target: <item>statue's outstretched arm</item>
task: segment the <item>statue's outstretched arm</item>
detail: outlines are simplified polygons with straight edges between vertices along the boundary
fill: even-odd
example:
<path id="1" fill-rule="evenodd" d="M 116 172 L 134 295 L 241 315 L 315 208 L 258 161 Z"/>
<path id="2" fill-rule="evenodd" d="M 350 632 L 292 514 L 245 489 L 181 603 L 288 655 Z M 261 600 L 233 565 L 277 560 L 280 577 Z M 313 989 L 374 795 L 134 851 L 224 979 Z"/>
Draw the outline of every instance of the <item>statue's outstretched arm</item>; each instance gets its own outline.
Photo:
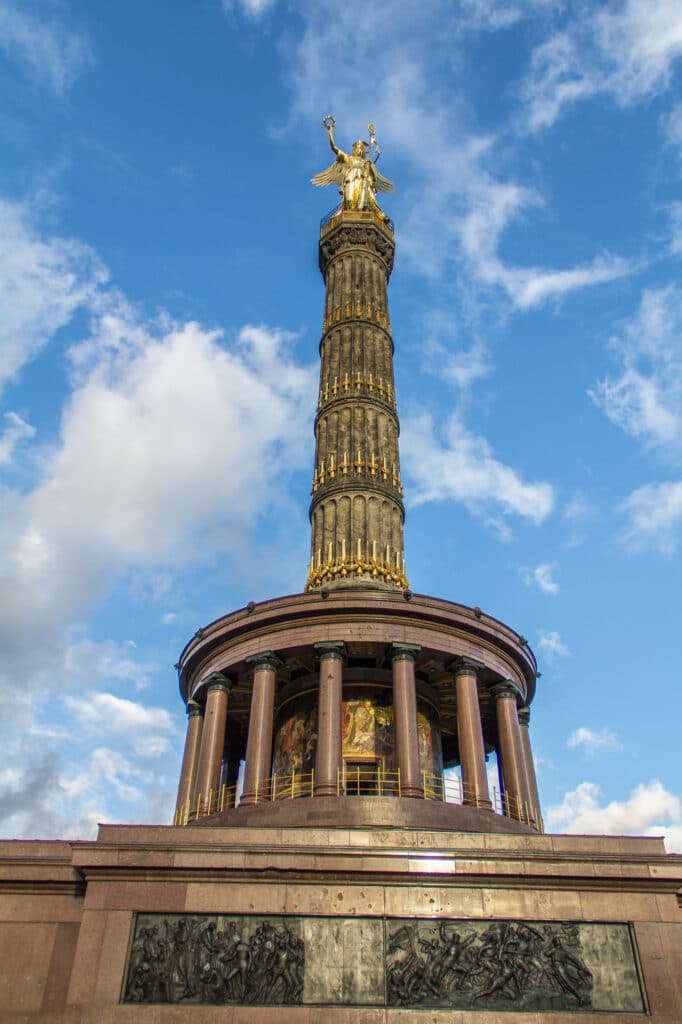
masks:
<path id="1" fill-rule="evenodd" d="M 327 115 L 323 120 L 323 124 L 327 129 L 330 146 L 336 157 L 342 161 L 347 159 L 347 155 L 335 143 L 333 135 L 333 130 L 336 124 L 335 120 L 331 115 Z"/>

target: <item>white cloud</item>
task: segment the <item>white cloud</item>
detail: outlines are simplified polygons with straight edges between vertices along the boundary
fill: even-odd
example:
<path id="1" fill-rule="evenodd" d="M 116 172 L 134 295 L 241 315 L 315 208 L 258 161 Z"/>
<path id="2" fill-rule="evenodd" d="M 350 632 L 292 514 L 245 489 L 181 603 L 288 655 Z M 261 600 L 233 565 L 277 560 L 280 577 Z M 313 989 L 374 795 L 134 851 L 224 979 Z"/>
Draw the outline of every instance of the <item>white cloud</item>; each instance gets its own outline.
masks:
<path id="1" fill-rule="evenodd" d="M 162 708 L 150 706 L 102 692 L 89 692 L 80 697 L 65 697 L 65 705 L 76 717 L 81 724 L 107 734 L 129 734 L 135 731 L 144 731 L 148 736 L 156 732 L 171 732 L 175 729 L 172 715 Z"/>
<path id="2" fill-rule="evenodd" d="M 576 834 L 659 835 L 669 834 L 667 843 L 669 851 L 682 850 L 681 836 L 682 828 L 682 804 L 679 797 L 665 789 L 660 781 L 654 780 L 648 783 L 642 783 L 635 788 L 627 800 L 601 803 L 602 792 L 598 786 L 590 782 L 582 782 L 573 790 L 567 793 L 560 804 L 549 807 L 546 812 L 546 822 L 549 830 Z"/>
<path id="3" fill-rule="evenodd" d="M 44 241 L 28 222 L 25 209 L 7 202 L 0 204 L 0 255 L 0 353 L 0 380 L 11 378 L 80 308 L 91 317 L 90 335 L 69 350 L 70 394 L 63 407 L 59 439 L 35 461 L 35 485 L 27 493 L 5 490 L 0 530 L 0 639 L 4 654 L 1 672 L 10 688 L 18 674 L 27 681 L 66 661 L 69 630 L 85 610 L 91 610 L 125 571 L 160 576 L 191 562 L 242 556 L 255 523 L 273 494 L 283 495 L 282 479 L 308 463 L 310 424 L 300 409 L 314 409 L 315 365 L 299 366 L 291 355 L 292 336 L 260 326 L 247 326 L 229 338 L 195 323 L 145 322 L 117 292 L 100 288 L 107 276 L 93 252 L 79 243 L 58 238 Z M 6 452 L 33 428 L 15 418 L 5 441 Z M 42 636 L 39 650 L 32 638 Z"/>
<path id="4" fill-rule="evenodd" d="M 5 0 L 0 0 L 0 49 L 22 66 L 31 78 L 40 85 L 44 85 L 60 96 L 66 93 L 79 75 L 92 64 L 92 52 L 88 40 L 82 35 L 71 31 L 54 18 L 48 21 L 39 18 Z"/>
<path id="5" fill-rule="evenodd" d="M 603 750 L 622 750 L 622 745 L 615 734 L 607 728 L 597 731 L 592 730 L 586 727 L 579 727 L 571 733 L 567 740 L 567 747 L 572 748 L 582 748 L 589 757 Z"/>
<path id="6" fill-rule="evenodd" d="M 533 569 L 526 567 L 521 567 L 520 572 L 523 580 L 527 586 L 537 585 L 544 593 L 555 595 L 559 593 L 559 583 L 554 579 L 553 575 L 557 568 L 557 562 L 550 563 L 541 563 Z"/>
<path id="7" fill-rule="evenodd" d="M 562 514 L 564 518 L 571 522 L 576 522 L 583 521 L 590 518 L 596 514 L 597 510 L 595 505 L 583 494 L 578 491 L 568 503 L 564 509 Z"/>
<path id="8" fill-rule="evenodd" d="M 4 414 L 6 425 L 4 430 L 0 436 L 0 465 L 7 465 L 12 461 L 16 447 L 23 441 L 31 439 L 36 433 L 35 428 L 15 412 L 10 411 Z"/>
<path id="9" fill-rule="evenodd" d="M 258 18 L 276 4 L 277 0 L 222 0 L 222 4 L 224 12 L 231 12 L 238 4 L 249 17 Z"/>
<path id="10" fill-rule="evenodd" d="M 648 484 L 634 491 L 620 506 L 620 511 L 629 516 L 629 524 L 621 539 L 634 550 L 649 548 L 668 554 L 675 553 L 682 528 L 682 481 L 667 482 Z"/>
<path id="11" fill-rule="evenodd" d="M 556 658 L 570 656 L 570 651 L 566 645 L 562 642 L 560 635 L 557 631 L 553 631 L 545 632 L 541 630 L 539 633 L 538 648 L 548 657 L 550 661 Z"/>
<path id="12" fill-rule="evenodd" d="M 436 435 L 432 419 L 428 414 L 405 421 L 401 435 L 401 447 L 403 464 L 410 479 L 411 504 L 417 505 L 432 501 L 449 500 L 459 501 L 475 514 L 490 518 L 491 512 L 505 516 L 513 514 L 539 524 L 547 517 L 553 507 L 554 497 L 552 486 L 546 483 L 526 483 L 517 471 L 496 460 L 486 439 L 467 432 L 456 416 L 445 427 L 445 439 L 442 443 Z"/>
<path id="13" fill-rule="evenodd" d="M 682 289 L 670 284 L 665 288 L 646 290 L 643 294 L 639 309 L 634 319 L 624 325 L 620 335 L 610 340 L 610 347 L 619 366 L 618 374 L 598 382 L 589 392 L 590 397 L 606 414 L 610 420 L 629 434 L 649 445 L 656 446 L 672 455 L 682 456 Z"/>
<path id="14" fill-rule="evenodd" d="M 665 140 L 676 151 L 679 158 L 682 159 L 682 103 L 679 103 L 670 110 L 663 120 L 662 124 Z"/>
<path id="15" fill-rule="evenodd" d="M 671 254 L 677 256 L 682 255 L 682 202 L 676 201 L 670 204 L 668 210 L 670 221 L 670 233 L 669 248 Z"/>
<path id="16" fill-rule="evenodd" d="M 2 313 L 0 320 L 0 390 L 17 375 L 23 365 L 35 356 L 74 315 L 79 308 L 92 302 L 98 289 L 106 280 L 107 274 L 93 251 L 81 242 L 57 237 L 41 238 L 34 225 L 31 206 L 0 199 L 0 306 Z"/>
<path id="17" fill-rule="evenodd" d="M 674 62 L 682 55 L 682 8 L 677 0 L 625 0 L 624 4 L 610 6 L 590 13 L 587 18 L 579 9 L 573 22 L 537 47 L 532 57 L 530 70 L 519 91 L 525 105 L 525 129 L 535 131 L 552 125 L 566 108 L 577 102 L 599 94 L 608 94 L 619 105 L 626 106 L 643 97 L 649 97 L 666 89 L 670 81 Z"/>
<path id="18" fill-rule="evenodd" d="M 636 269 L 631 262 L 606 252 L 576 267 L 554 268 L 508 264 L 499 257 L 500 239 L 509 225 L 534 206 L 541 205 L 541 196 L 521 183 L 497 181 L 499 163 L 496 137 L 472 131 L 470 114 L 450 91 L 444 95 L 440 73 L 444 64 L 452 72 L 458 50 L 466 45 L 467 32 L 472 28 L 501 27 L 506 5 L 471 3 L 465 12 L 443 1 L 424 5 L 414 0 L 391 6 L 389 18 L 382 4 L 367 5 L 357 0 L 340 5 L 327 0 L 315 0 L 301 5 L 304 28 L 299 43 L 291 50 L 289 74 L 293 95 L 289 126 L 319 124 L 319 111 L 333 111 L 338 121 L 337 137 L 341 145 L 371 119 L 376 123 L 386 160 L 385 174 L 398 167 L 402 186 L 392 201 L 399 209 L 401 255 L 420 272 L 436 276 L 449 272 L 454 259 L 464 266 L 470 279 L 461 286 L 492 290 L 519 311 L 531 309 L 575 291 L 621 278 Z M 514 17 L 551 4 L 514 4 Z M 373 88 L 369 91 L 358 89 L 371 65 Z M 320 165 L 326 157 L 322 132 L 317 137 Z"/>

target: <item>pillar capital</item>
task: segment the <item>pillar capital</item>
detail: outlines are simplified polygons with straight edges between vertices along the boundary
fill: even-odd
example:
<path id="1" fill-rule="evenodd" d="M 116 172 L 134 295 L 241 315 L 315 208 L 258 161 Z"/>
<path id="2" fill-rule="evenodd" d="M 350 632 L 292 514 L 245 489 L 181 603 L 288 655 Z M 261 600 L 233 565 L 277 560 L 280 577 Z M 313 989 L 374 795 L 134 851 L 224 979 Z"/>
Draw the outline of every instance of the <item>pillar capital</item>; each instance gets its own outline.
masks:
<path id="1" fill-rule="evenodd" d="M 275 670 L 283 664 L 281 660 L 273 651 L 265 651 L 246 657 L 245 661 L 248 666 L 255 671 L 262 668 L 270 668 Z"/>
<path id="2" fill-rule="evenodd" d="M 523 707 L 518 709 L 518 716 L 520 725 L 527 727 L 529 726 L 531 712 L 529 707 Z"/>
<path id="3" fill-rule="evenodd" d="M 188 699 L 186 706 L 186 711 L 188 718 L 190 718 L 203 715 L 203 708 L 201 704 L 194 700 Z"/>
<path id="4" fill-rule="evenodd" d="M 462 675 L 473 675 L 478 678 L 479 674 L 485 667 L 482 662 L 466 657 L 458 657 L 452 664 L 452 671 L 455 677 Z"/>
<path id="5" fill-rule="evenodd" d="M 409 661 L 414 662 L 421 649 L 420 645 L 396 642 L 391 645 L 391 658 L 392 662 L 401 661 Z"/>
<path id="6" fill-rule="evenodd" d="M 336 641 L 327 641 L 317 642 L 313 645 L 317 659 L 334 659 L 343 660 L 347 657 L 347 653 L 344 641 L 338 640 Z"/>
<path id="7" fill-rule="evenodd" d="M 220 672 L 217 671 L 212 673 L 203 679 L 201 685 L 205 686 L 208 693 L 215 691 L 223 691 L 229 694 L 234 684 L 232 679 Z"/>
<path id="8" fill-rule="evenodd" d="M 489 689 L 496 700 L 511 698 L 515 700 L 518 694 L 518 689 L 512 680 L 502 680 L 490 686 Z"/>

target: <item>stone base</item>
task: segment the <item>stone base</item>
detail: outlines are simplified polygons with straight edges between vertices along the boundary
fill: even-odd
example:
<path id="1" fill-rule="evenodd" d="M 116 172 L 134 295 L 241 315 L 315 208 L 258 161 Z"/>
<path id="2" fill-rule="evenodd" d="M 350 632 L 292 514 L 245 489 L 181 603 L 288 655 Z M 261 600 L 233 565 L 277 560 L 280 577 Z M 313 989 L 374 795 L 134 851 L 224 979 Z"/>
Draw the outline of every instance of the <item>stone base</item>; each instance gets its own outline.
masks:
<path id="1" fill-rule="evenodd" d="M 236 828 L 256 826 L 265 827 L 326 827 L 428 829 L 456 832 L 537 834 L 537 830 L 524 823 L 486 809 L 431 800 L 424 800 L 421 791 L 416 798 L 359 796 L 300 798 L 292 800 L 286 798 L 233 808 L 201 818 L 191 823 L 190 827 L 223 827 Z"/>
<path id="2" fill-rule="evenodd" d="M 533 1022 L 610 1024 L 647 1018 L 659 1024 L 680 1024 L 682 1002 L 682 913 L 678 899 L 682 878 L 682 856 L 665 856 L 661 839 L 551 836 L 398 828 L 265 827 L 250 819 L 247 827 L 196 827 L 102 826 L 96 842 L 0 842 L 0 1022 L 70 1024 L 149 1021 L 248 1024 L 449 1024 Z"/>

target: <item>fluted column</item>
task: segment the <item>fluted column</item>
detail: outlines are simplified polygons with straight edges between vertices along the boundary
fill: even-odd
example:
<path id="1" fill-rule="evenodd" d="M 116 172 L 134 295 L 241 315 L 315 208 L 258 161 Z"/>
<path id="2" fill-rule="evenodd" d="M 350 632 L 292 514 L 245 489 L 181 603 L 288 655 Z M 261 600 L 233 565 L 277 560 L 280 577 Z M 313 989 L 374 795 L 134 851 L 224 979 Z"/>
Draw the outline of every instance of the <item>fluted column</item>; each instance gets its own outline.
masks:
<path id="1" fill-rule="evenodd" d="M 518 713 L 527 780 L 530 794 L 531 812 L 531 817 L 537 825 L 541 826 L 541 815 L 538 786 L 529 734 L 530 707 L 519 708 Z"/>
<path id="2" fill-rule="evenodd" d="M 281 663 L 273 652 L 269 651 L 245 658 L 254 671 L 247 743 L 243 792 L 240 803 L 245 805 L 257 803 L 264 797 L 269 799 L 269 789 L 271 770 L 274 705 L 276 670 Z"/>
<path id="3" fill-rule="evenodd" d="M 205 681 L 207 685 L 207 693 L 197 772 L 196 796 L 201 798 L 203 807 L 207 806 L 211 792 L 216 794 L 219 788 L 221 764 L 223 755 L 228 701 L 228 696 L 233 683 L 221 673 L 215 672 Z"/>
<path id="4" fill-rule="evenodd" d="M 526 819 L 530 805 L 530 796 L 528 788 L 516 700 L 517 691 L 510 681 L 504 681 L 491 686 L 491 692 L 495 698 L 499 745 L 498 750 L 498 757 L 501 761 L 502 783 L 506 796 L 506 812 L 509 816 L 522 820 Z"/>
<path id="5" fill-rule="evenodd" d="M 394 643 L 392 647 L 393 699 L 395 742 L 396 761 L 400 777 L 400 796 L 415 797 L 423 797 L 424 792 L 420 773 L 416 697 L 415 664 L 416 656 L 421 649 L 418 645 Z"/>
<path id="6" fill-rule="evenodd" d="M 319 657 L 319 678 L 317 740 L 315 763 L 315 796 L 334 795 L 338 794 L 338 775 L 341 764 L 341 725 L 343 678 L 343 661 L 345 654 L 345 644 L 341 641 L 315 643 L 315 649 Z"/>
<path id="7" fill-rule="evenodd" d="M 458 737 L 463 786 L 463 803 L 491 809 L 486 768 L 485 751 L 482 728 L 477 684 L 479 664 L 463 657 L 453 671 L 455 675 Z"/>
<path id="8" fill-rule="evenodd" d="M 197 775 L 203 726 L 203 710 L 200 704 L 190 698 L 186 708 L 188 719 L 186 737 L 181 771 L 176 806 L 176 816 L 183 813 L 192 799 Z"/>

